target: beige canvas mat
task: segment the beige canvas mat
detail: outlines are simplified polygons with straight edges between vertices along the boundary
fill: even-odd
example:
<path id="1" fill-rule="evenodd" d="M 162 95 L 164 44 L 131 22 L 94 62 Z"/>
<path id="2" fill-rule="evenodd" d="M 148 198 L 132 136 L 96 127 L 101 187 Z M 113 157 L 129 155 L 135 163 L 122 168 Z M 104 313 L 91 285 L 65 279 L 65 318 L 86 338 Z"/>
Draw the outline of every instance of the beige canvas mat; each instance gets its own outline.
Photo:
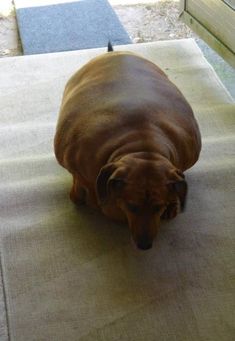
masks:
<path id="1" fill-rule="evenodd" d="M 235 218 L 234 191 L 235 176 L 234 141 L 235 106 L 231 98 L 193 40 L 185 40 L 133 45 L 125 47 L 149 58 L 165 70 L 172 81 L 176 83 L 192 105 L 201 128 L 203 139 L 203 148 L 200 160 L 186 175 L 190 189 L 186 212 L 170 222 L 163 224 L 161 232 L 152 250 L 145 252 L 137 251 L 131 243 L 127 227 L 112 223 L 98 213 L 85 209 L 77 210 L 67 198 L 72 179 L 65 170 L 58 166 L 53 155 L 52 143 L 57 115 L 64 85 L 71 74 L 92 57 L 101 53 L 105 49 L 26 57 L 22 57 L 0 60 L 0 155 L 0 211 L 1 249 L 4 285 L 10 336 L 14 341 L 128 341 L 199 341 L 232 340 L 235 332 L 234 308 L 234 222 Z"/>

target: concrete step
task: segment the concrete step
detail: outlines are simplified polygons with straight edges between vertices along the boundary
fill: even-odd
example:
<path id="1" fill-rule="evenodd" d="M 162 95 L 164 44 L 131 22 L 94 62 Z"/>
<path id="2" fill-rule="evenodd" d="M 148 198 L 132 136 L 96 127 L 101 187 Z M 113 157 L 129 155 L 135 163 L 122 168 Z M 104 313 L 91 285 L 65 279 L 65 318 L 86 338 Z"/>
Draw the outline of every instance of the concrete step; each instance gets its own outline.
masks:
<path id="1" fill-rule="evenodd" d="M 64 52 L 5 58 L 0 59 L 0 96 L 5 98 L 6 102 L 11 100 L 5 95 L 20 94 L 19 98 L 20 102 L 29 101 L 29 93 L 33 93 L 34 98 L 40 101 L 42 97 L 47 97 L 51 99 L 61 95 L 65 83 L 72 74 L 91 59 L 107 51 L 107 47 L 103 48 Z M 191 93 L 188 82 L 183 77 L 190 77 L 190 73 L 194 73 L 196 68 L 200 70 L 203 76 L 203 70 L 208 64 L 201 51 L 193 39 L 183 39 L 179 40 L 163 41 L 150 43 L 123 45 L 114 48 L 121 51 L 126 50 L 137 53 L 155 63 L 165 71 L 173 82 L 181 88 L 187 97 L 187 93 Z M 190 102 L 196 102 L 201 94 L 198 88 L 194 90 L 199 92 Z M 216 103 L 220 103 L 221 97 L 219 94 L 212 99 Z M 227 92 L 226 96 L 231 100 L 231 97 Z M 192 98 L 192 93 L 188 95 Z M 203 97 L 199 99 L 203 102 Z M 221 98 L 224 99 L 224 93 Z M 211 69 L 211 73 L 215 72 Z M 13 104 L 9 102 L 9 105 Z"/>
<path id="2" fill-rule="evenodd" d="M 62 96 L 65 85 L 70 76 L 92 58 L 106 52 L 106 48 L 86 50 L 16 57 L 0 59 L 0 118 L 1 124 L 0 133 L 0 145 L 7 147 L 2 150 L 2 157 L 6 158 L 10 156 L 14 158 L 20 157 L 29 157 L 35 154 L 44 155 L 48 150 L 52 153 L 52 142 Z M 221 106 L 230 112 L 229 106 L 234 102 L 217 77 L 214 71 L 207 62 L 193 39 L 180 40 L 141 44 L 134 44 L 116 47 L 116 50 L 129 50 L 137 53 L 157 64 L 167 73 L 169 77 L 182 91 L 196 112 L 197 117 L 203 122 L 204 118 L 200 111 L 208 110 L 208 114 L 220 115 Z M 10 149 L 11 140 L 16 141 L 20 146 L 16 149 L 14 143 Z M 208 79 L 208 72 L 211 76 Z M 201 85 L 203 81 L 203 91 Z"/>

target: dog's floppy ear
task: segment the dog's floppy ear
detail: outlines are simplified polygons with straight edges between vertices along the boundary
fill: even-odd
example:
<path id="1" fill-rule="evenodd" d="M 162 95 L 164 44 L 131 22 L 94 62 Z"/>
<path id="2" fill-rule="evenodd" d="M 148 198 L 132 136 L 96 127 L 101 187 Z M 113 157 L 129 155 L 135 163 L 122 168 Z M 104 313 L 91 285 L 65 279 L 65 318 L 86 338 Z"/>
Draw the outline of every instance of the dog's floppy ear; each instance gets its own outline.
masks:
<path id="1" fill-rule="evenodd" d="M 97 196 L 100 202 L 103 203 L 106 201 L 111 190 L 115 191 L 115 193 L 118 193 L 123 187 L 125 183 L 123 179 L 116 177 L 117 176 L 115 171 L 117 170 L 117 165 L 116 167 L 115 163 L 110 163 L 102 168 L 97 178 L 96 184 L 96 188 Z"/>
<path id="2" fill-rule="evenodd" d="M 177 170 L 175 174 L 176 177 L 175 180 L 170 181 L 168 185 L 170 188 L 170 190 L 175 191 L 179 198 L 180 202 L 181 211 L 184 211 L 186 204 L 186 199 L 188 190 L 188 186 L 186 180 L 185 182 L 185 177 L 183 173 Z"/>
<path id="3" fill-rule="evenodd" d="M 186 204 L 186 200 L 188 188 L 187 183 L 185 180 L 181 180 L 172 184 L 173 188 L 177 194 L 179 198 L 180 201 L 181 211 L 184 211 Z"/>

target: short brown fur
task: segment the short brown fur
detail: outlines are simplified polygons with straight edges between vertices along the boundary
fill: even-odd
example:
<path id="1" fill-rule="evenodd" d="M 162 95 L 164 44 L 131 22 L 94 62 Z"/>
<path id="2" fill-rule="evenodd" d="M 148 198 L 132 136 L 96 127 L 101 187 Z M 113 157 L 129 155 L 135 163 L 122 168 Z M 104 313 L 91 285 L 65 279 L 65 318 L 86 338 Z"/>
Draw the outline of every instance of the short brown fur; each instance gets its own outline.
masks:
<path id="1" fill-rule="evenodd" d="M 161 69 L 149 61 L 135 54 L 128 52 L 109 52 L 94 59 L 87 64 L 72 77 L 67 84 L 64 93 L 54 143 L 56 157 L 59 163 L 73 175 L 73 184 L 70 195 L 71 199 L 77 204 L 86 203 L 101 210 L 104 214 L 113 219 L 128 221 L 132 236 L 139 248 L 144 249 L 150 248 L 159 228 L 161 218 L 173 218 L 184 207 L 187 191 L 187 184 L 184 178 L 183 172 L 194 165 L 198 159 L 201 148 L 201 139 L 199 129 L 192 110 L 190 106 L 182 94 Z"/>

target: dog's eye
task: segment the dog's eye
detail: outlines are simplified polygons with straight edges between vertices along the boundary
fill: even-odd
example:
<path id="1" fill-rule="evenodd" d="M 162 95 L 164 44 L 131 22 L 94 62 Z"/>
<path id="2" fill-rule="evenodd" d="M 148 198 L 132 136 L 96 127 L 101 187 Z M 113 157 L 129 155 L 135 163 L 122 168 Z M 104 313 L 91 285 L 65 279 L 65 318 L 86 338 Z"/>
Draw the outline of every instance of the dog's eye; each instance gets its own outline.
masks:
<path id="1" fill-rule="evenodd" d="M 136 214 L 137 213 L 139 212 L 139 206 L 131 203 L 128 203 L 127 206 L 129 211 Z"/>
<path id="2" fill-rule="evenodd" d="M 158 205 L 156 205 L 152 207 L 152 211 L 155 213 L 161 212 L 160 211 L 162 207 Z"/>

